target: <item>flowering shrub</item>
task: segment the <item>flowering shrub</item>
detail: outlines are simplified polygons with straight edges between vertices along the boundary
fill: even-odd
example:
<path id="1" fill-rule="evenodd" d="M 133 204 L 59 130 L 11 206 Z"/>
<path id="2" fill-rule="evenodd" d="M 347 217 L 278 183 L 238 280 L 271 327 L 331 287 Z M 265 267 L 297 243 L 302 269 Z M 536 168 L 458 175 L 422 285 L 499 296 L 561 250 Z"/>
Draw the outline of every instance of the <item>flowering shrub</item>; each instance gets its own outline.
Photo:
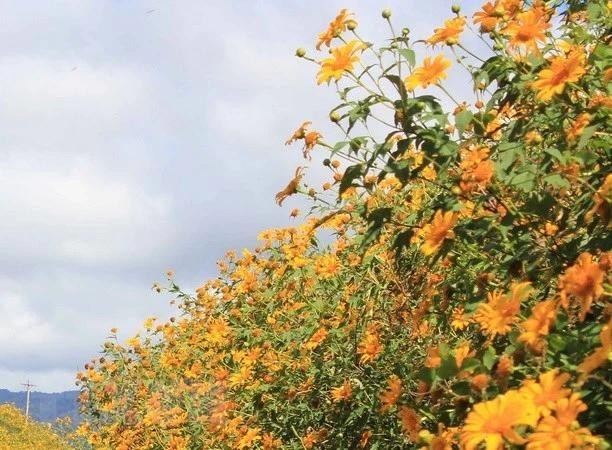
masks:
<path id="1" fill-rule="evenodd" d="M 0 450 L 66 450 L 70 448 L 49 426 L 37 423 L 31 420 L 27 421 L 25 415 L 18 409 L 12 405 L 3 403 L 0 407 Z"/>
<path id="2" fill-rule="evenodd" d="M 301 145 L 306 161 L 321 153 L 332 178 L 320 189 L 305 185 L 303 167 L 298 167 L 290 183 L 276 195 L 279 205 L 295 194 L 311 197 L 314 211 L 300 226 L 262 231 L 258 249 L 230 252 L 219 264 L 219 277 L 200 286 L 194 297 L 179 290 L 170 273 L 168 291 L 179 299 L 181 317 L 162 324 L 148 318 L 141 333 L 121 344 L 114 331 L 103 352 L 78 375 L 83 409 L 90 417 L 79 432 L 99 449 L 303 449 L 498 448 L 524 446 L 530 449 L 604 448 L 612 430 L 609 406 L 612 333 L 610 296 L 612 184 L 610 127 L 612 63 L 610 46 L 611 4 L 601 0 L 537 1 L 491 0 L 469 19 L 455 6 L 448 19 L 423 40 L 414 40 L 407 28 L 395 34 L 389 10 L 382 11 L 392 38 L 381 48 L 360 38 L 355 17 L 343 9 L 316 41 L 316 49 L 332 49 L 326 57 L 312 58 L 301 48 L 296 55 L 317 65 L 316 82 L 334 84 L 341 103 L 329 114 L 341 137 L 332 143 L 305 121 L 286 142 Z M 461 66 L 473 84 L 473 97 L 459 103 L 443 84 L 452 66 Z M 467 47 L 468 32 L 490 49 L 480 57 Z M 321 230 L 335 236 L 327 245 Z"/>

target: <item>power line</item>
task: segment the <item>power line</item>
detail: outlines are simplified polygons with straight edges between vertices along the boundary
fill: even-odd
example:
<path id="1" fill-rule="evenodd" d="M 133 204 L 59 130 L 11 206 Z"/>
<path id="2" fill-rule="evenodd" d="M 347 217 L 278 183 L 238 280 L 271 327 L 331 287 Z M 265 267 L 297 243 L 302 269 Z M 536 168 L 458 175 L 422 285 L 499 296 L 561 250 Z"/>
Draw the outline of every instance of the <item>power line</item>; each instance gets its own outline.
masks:
<path id="1" fill-rule="evenodd" d="M 26 417 L 26 423 L 28 420 L 29 416 L 30 396 L 32 388 L 36 387 L 36 385 L 31 384 L 29 380 L 28 380 L 24 383 L 21 385 L 26 387 L 26 409 L 25 413 Z"/>

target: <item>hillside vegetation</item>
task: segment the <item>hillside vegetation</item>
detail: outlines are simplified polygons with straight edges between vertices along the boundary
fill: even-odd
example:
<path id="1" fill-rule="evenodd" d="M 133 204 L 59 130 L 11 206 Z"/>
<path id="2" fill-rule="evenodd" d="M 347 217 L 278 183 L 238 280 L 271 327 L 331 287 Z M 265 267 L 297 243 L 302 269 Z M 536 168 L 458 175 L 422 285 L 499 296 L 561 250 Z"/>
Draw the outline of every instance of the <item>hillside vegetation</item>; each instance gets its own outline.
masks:
<path id="1" fill-rule="evenodd" d="M 78 375 L 85 420 L 78 432 L 98 450 L 288 449 L 523 449 L 607 448 L 612 434 L 610 352 L 612 348 L 611 266 L 612 142 L 610 135 L 612 52 L 610 48 L 611 2 L 600 0 L 491 0 L 469 18 L 456 6 L 429 36 L 418 36 L 394 23 L 391 10 L 381 12 L 389 38 L 377 44 L 364 40 L 354 15 L 343 9 L 317 38 L 315 54 L 299 48 L 296 55 L 316 73 L 317 83 L 330 85 L 338 98 L 325 131 L 307 120 L 286 140 L 305 158 L 276 199 L 280 206 L 298 194 L 313 200 L 310 215 L 294 227 L 263 231 L 258 248 L 229 253 L 219 264 L 219 276 L 203 284 L 194 295 L 182 292 L 169 272 L 166 291 L 176 297 L 181 314 L 163 324 L 150 317 L 137 335 L 121 343 L 114 329 L 99 356 Z M 304 166 L 320 159 L 330 174 L 324 186 L 308 186 Z M 451 75 L 470 88 L 459 95 L 447 87 Z"/>
<path id="2" fill-rule="evenodd" d="M 24 414 L 18 409 L 12 405 L 8 404 L 0 405 L 0 450 L 68 450 L 69 448 L 53 431 L 48 424 L 40 424 L 31 420 L 27 422 Z"/>

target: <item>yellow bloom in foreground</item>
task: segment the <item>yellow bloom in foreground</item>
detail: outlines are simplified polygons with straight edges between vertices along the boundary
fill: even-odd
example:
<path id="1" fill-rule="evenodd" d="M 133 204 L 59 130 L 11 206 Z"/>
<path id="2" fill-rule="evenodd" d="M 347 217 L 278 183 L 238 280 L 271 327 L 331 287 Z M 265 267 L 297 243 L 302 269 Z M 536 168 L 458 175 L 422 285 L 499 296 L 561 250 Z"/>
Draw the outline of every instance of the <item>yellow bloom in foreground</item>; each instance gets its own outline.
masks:
<path id="1" fill-rule="evenodd" d="M 572 392 L 568 389 L 564 389 L 563 386 L 570 378 L 569 374 L 563 374 L 557 375 L 558 371 L 554 369 L 540 375 L 537 383 L 533 380 L 529 379 L 525 381 L 519 390 L 530 398 L 537 412 L 543 416 L 548 416 L 555 409 L 555 405 L 557 401 L 568 396 Z"/>
<path id="2" fill-rule="evenodd" d="M 455 17 L 456 18 L 449 19 L 444 22 L 444 27 L 434 29 L 434 35 L 427 39 L 427 42 L 432 45 L 440 43 L 455 43 L 464 29 L 466 22 L 465 16 Z"/>
<path id="3" fill-rule="evenodd" d="M 484 334 L 492 338 L 498 334 L 503 335 L 507 334 L 510 330 L 512 325 L 518 321 L 517 315 L 520 311 L 521 302 L 526 298 L 530 290 L 530 283 L 524 282 L 514 284 L 511 290 L 511 295 L 509 296 L 497 291 L 488 294 L 488 301 L 479 306 L 474 315 L 474 319 L 480 326 Z"/>
<path id="4" fill-rule="evenodd" d="M 568 398 L 564 398 L 558 401 L 555 406 L 556 412 L 555 416 L 549 416 L 542 419 L 533 433 L 528 438 L 528 442 L 526 448 L 529 450 L 568 450 L 574 448 L 582 448 L 587 444 L 596 444 L 599 440 L 591 435 L 590 431 L 586 428 L 581 428 L 576 420 L 579 413 L 587 409 L 586 405 L 580 400 L 578 394 L 573 394 Z"/>
<path id="5" fill-rule="evenodd" d="M 354 66 L 359 60 L 358 52 L 363 50 L 367 47 L 362 43 L 356 40 L 352 40 L 345 45 L 332 50 L 332 56 L 321 61 L 321 69 L 318 74 L 317 83 L 320 84 L 324 82 L 328 82 L 332 79 L 339 80 L 345 73 L 353 70 Z"/>
<path id="6" fill-rule="evenodd" d="M 454 213 L 449 211 L 444 213 L 440 210 L 437 210 L 431 222 L 427 224 L 421 229 L 420 234 L 424 239 L 424 243 L 421 248 L 421 251 L 426 255 L 430 255 L 437 251 L 441 246 L 445 239 L 453 239 L 455 235 L 452 230 L 459 217 Z"/>
<path id="7" fill-rule="evenodd" d="M 514 444 L 521 444 L 525 441 L 513 428 L 517 426 L 524 425 L 534 427 L 539 417 L 529 398 L 525 395 L 515 391 L 511 391 L 499 396 L 492 400 L 476 404 L 468 415 L 461 433 L 461 442 L 466 450 L 474 450 L 484 441 L 486 450 L 498 450 L 504 447 L 504 439 Z"/>
<path id="8" fill-rule="evenodd" d="M 436 56 L 432 59 L 431 57 L 426 57 L 423 62 L 423 65 L 415 69 L 412 75 L 408 76 L 404 81 L 407 90 L 412 91 L 419 86 L 425 88 L 432 84 L 436 84 L 442 80 L 447 78 L 446 70 L 451 66 L 451 61 L 441 54 Z"/>
<path id="9" fill-rule="evenodd" d="M 539 72 L 537 80 L 532 83 L 532 88 L 537 91 L 536 96 L 539 100 L 548 101 L 555 95 L 562 93 L 567 83 L 577 82 L 586 72 L 585 63 L 586 65 L 586 58 L 582 49 L 576 49 L 566 56 L 559 56 L 552 58 L 550 67 Z"/>

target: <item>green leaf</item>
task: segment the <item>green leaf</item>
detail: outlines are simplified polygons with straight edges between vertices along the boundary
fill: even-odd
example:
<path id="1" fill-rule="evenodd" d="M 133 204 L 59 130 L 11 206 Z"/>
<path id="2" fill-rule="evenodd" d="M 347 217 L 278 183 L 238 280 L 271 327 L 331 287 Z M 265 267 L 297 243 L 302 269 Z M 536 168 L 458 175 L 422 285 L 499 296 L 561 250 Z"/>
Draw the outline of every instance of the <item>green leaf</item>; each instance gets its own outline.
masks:
<path id="1" fill-rule="evenodd" d="M 535 174 L 531 172 L 526 171 L 518 174 L 511 179 L 510 184 L 525 192 L 528 192 L 532 190 L 535 184 Z"/>
<path id="2" fill-rule="evenodd" d="M 414 50 L 408 49 L 400 49 L 399 52 L 406 60 L 408 63 L 410 67 L 414 67 L 416 63 L 415 54 Z"/>
<path id="3" fill-rule="evenodd" d="M 455 116 L 455 124 L 460 133 L 463 134 L 466 128 L 469 124 L 473 118 L 473 113 L 468 110 L 464 110 L 460 112 Z"/>
<path id="4" fill-rule="evenodd" d="M 365 171 L 365 166 L 362 164 L 356 164 L 358 165 L 349 166 L 346 170 L 340 183 L 339 192 L 340 195 L 345 192 L 348 188 L 352 186 L 355 179 L 359 178 L 364 175 Z"/>
<path id="5" fill-rule="evenodd" d="M 584 148 L 588 141 L 593 135 L 597 128 L 597 127 L 598 126 L 594 125 L 592 126 L 586 127 L 583 131 L 580 137 L 577 147 L 579 150 L 583 148 Z"/>
<path id="6" fill-rule="evenodd" d="M 566 160 L 566 159 L 558 149 L 554 148 L 548 148 L 544 150 L 544 152 L 550 155 L 563 164 L 565 164 Z"/>
<path id="7" fill-rule="evenodd" d="M 566 188 L 570 186 L 570 183 L 564 178 L 561 175 L 557 174 L 553 174 L 544 178 L 544 181 L 554 187 L 559 188 Z"/>
<path id="8" fill-rule="evenodd" d="M 487 370 L 491 370 L 497 358 L 496 353 L 494 348 L 489 346 L 483 355 L 483 364 Z"/>

